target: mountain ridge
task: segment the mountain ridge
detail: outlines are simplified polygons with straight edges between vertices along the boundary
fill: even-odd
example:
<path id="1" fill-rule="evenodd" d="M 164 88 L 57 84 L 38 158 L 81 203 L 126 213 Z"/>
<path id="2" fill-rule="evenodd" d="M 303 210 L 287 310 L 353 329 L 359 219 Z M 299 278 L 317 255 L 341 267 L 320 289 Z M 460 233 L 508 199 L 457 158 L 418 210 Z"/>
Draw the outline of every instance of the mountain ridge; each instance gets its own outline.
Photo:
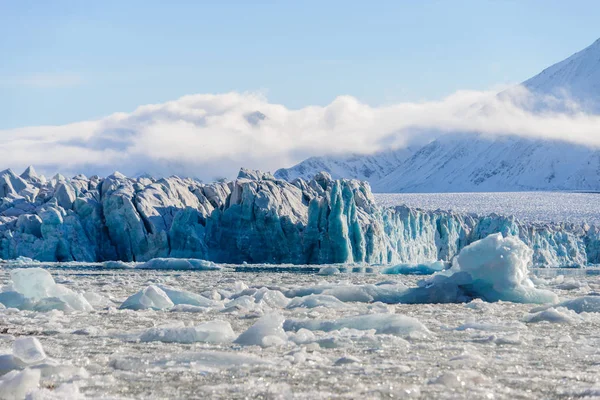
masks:
<path id="1" fill-rule="evenodd" d="M 330 173 L 331 165 L 336 165 L 335 178 L 367 179 L 375 192 L 443 192 L 547 190 L 600 190 L 600 152 L 593 148 L 558 140 L 533 139 L 507 135 L 494 138 L 481 134 L 450 133 L 439 137 L 423 145 L 405 152 L 406 157 L 385 172 L 370 176 L 360 176 L 361 162 L 366 166 L 378 163 L 391 150 L 367 155 L 352 155 L 352 165 L 344 171 L 340 167 L 351 163 L 342 156 L 312 157 L 289 168 L 281 168 L 274 174 L 279 178 L 292 180 L 299 177 L 309 179 L 322 169 Z M 530 112 L 584 112 L 590 114 L 600 114 L 600 38 L 593 44 L 546 68 L 538 74 L 524 81 L 520 86 L 527 89 L 533 101 L 526 106 Z M 510 89 L 497 95 L 501 98 L 512 95 Z"/>

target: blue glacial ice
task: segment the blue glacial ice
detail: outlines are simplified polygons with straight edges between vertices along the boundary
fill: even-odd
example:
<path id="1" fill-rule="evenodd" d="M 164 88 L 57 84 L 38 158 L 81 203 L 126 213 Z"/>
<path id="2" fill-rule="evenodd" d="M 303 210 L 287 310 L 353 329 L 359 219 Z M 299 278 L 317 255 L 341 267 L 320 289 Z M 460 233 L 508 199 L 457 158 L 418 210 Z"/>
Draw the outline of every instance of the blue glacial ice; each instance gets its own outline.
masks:
<path id="1" fill-rule="evenodd" d="M 454 260 L 451 268 L 436 273 L 427 279 L 420 281 L 418 287 L 407 287 L 401 283 L 391 282 L 357 285 L 339 283 L 300 287 L 286 291 L 286 297 L 301 297 L 313 295 L 325 295 L 332 296 L 343 302 L 380 302 L 392 304 L 399 303 L 417 304 L 426 303 L 453 303 L 468 302 L 477 298 L 492 302 L 500 300 L 523 303 L 556 303 L 558 299 L 557 295 L 550 291 L 536 288 L 528 275 L 533 251 L 516 236 L 504 236 L 500 233 L 490 235 L 465 247 Z"/>
<path id="2" fill-rule="evenodd" d="M 59 176 L 47 180 L 37 176 L 33 170 L 19 176 L 9 170 L 0 173 L 3 184 L 0 194 L 0 259 L 9 260 L 25 257 L 46 262 L 92 262 L 121 261 L 120 267 L 128 267 L 130 262 L 151 262 L 145 266 L 151 268 L 211 269 L 212 265 L 198 260 L 220 263 L 323 264 L 348 263 L 436 265 L 436 261 L 451 262 L 464 247 L 493 233 L 518 237 L 533 250 L 533 265 L 547 267 L 569 267 L 600 263 L 600 230 L 592 226 L 561 223 L 525 223 L 510 217 L 494 215 L 480 216 L 438 211 L 426 211 L 407 207 L 383 208 L 377 205 L 367 183 L 354 180 L 334 180 L 326 173 L 319 174 L 311 181 L 298 180 L 291 183 L 276 179 L 270 174 L 242 169 L 235 181 L 204 184 L 195 180 L 176 177 L 157 179 L 145 177 L 134 179 L 115 173 L 105 178 L 79 176 L 69 179 Z M 189 259 L 185 261 L 171 261 L 167 259 Z"/>
<path id="3" fill-rule="evenodd" d="M 412 275 L 428 275 L 433 274 L 437 272 L 442 271 L 446 268 L 446 263 L 442 261 L 434 261 L 434 262 L 414 264 L 406 263 L 399 264 L 389 267 L 382 269 L 381 272 L 383 274 L 393 275 L 397 274 Z"/>

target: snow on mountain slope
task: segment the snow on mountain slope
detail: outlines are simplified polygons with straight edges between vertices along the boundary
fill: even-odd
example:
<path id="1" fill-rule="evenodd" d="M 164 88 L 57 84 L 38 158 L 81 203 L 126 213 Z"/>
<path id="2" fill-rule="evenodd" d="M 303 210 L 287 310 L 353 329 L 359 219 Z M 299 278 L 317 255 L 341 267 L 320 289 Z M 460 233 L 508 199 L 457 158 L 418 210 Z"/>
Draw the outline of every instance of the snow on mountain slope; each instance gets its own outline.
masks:
<path id="1" fill-rule="evenodd" d="M 395 150 L 388 150 L 369 155 L 353 154 L 349 155 L 331 156 L 311 157 L 292 167 L 279 169 L 274 174 L 277 178 L 292 181 L 297 178 L 301 178 L 305 180 L 310 180 L 318 173 L 324 171 L 329 173 L 334 179 L 345 178 L 364 180 L 371 182 L 375 182 L 382 178 L 395 169 L 400 164 L 414 153 L 416 149 L 412 147 L 408 147 Z"/>
<path id="2" fill-rule="evenodd" d="M 554 190 L 600 190 L 600 151 L 596 149 L 566 142 L 505 136 L 494 138 L 476 134 L 460 134 L 448 133 L 421 147 L 415 147 L 411 154 L 403 153 L 404 157 L 390 158 L 388 153 L 349 157 L 327 157 L 311 158 L 287 170 L 279 170 L 277 174 L 282 179 L 310 178 L 321 170 L 326 170 L 336 177 L 349 177 L 368 180 L 375 192 L 440 192 Z M 591 114 L 600 114 L 600 39 L 587 48 L 552 66 L 521 84 L 529 91 L 525 94 L 522 87 L 515 87 L 499 94 L 503 98 L 531 112 L 583 112 Z M 489 105 L 480 108 L 481 113 L 489 112 Z M 380 165 L 386 166 L 378 169 L 374 167 Z"/>
<path id="3" fill-rule="evenodd" d="M 576 53 L 568 58 L 549 67 L 523 83 L 525 87 L 535 94 L 540 95 L 549 95 L 561 97 L 567 96 L 578 104 L 583 112 L 600 113 L 600 38 L 590 46 Z"/>
<path id="4" fill-rule="evenodd" d="M 564 142 L 536 140 L 514 137 L 491 138 L 471 135 L 444 136 L 426 145 L 387 176 L 372 184 L 374 192 L 472 192 L 495 191 L 551 190 L 600 190 L 600 150 Z"/>

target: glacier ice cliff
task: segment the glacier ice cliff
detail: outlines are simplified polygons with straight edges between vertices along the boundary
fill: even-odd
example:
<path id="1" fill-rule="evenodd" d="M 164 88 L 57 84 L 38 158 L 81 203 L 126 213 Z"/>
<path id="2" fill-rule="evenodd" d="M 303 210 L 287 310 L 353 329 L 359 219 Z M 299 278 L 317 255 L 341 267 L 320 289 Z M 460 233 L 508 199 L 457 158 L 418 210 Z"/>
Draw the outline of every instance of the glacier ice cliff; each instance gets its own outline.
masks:
<path id="1" fill-rule="evenodd" d="M 205 184 L 195 180 L 176 177 L 157 179 L 147 177 L 129 178 L 117 172 L 105 178 L 78 176 L 68 179 L 59 175 L 49 179 L 39 176 L 31 166 L 20 176 L 10 170 L 0 171 L 0 259 L 27 257 L 42 261 L 144 261 L 163 257 L 201 259 L 222 263 L 290 263 L 294 264 L 369 263 L 415 263 L 441 260 L 450 261 L 468 244 L 494 233 L 517 236 L 533 250 L 534 266 L 566 267 L 600 263 L 600 232 L 599 228 L 569 224 L 542 224 L 522 223 L 514 218 L 495 215 L 480 216 L 421 210 L 407 207 L 383 208 L 377 205 L 367 183 L 355 180 L 334 180 L 324 172 L 309 181 L 298 179 L 291 183 L 261 172 L 242 169 L 235 181 Z"/>

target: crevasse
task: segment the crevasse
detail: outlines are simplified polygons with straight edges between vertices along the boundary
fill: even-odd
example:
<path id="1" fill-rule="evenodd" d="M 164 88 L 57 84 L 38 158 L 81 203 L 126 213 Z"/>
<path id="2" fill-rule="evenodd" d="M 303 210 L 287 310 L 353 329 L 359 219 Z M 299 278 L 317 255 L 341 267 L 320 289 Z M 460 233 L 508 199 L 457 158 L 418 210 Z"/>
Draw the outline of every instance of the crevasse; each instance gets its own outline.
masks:
<path id="1" fill-rule="evenodd" d="M 205 184 L 195 180 L 176 177 L 157 179 L 145 177 L 134 179 L 115 173 L 105 178 L 78 176 L 68 180 L 59 175 L 47 181 L 29 168 L 21 177 L 9 170 L 0 173 L 0 258 L 13 259 L 21 256 L 43 261 L 144 261 L 159 257 L 194 258 L 224 263 L 291 263 L 296 264 L 365 263 L 415 263 L 439 260 L 450 261 L 468 244 L 494 233 L 520 237 L 533 251 L 533 265 L 547 267 L 568 267 L 600 263 L 600 231 L 595 227 L 566 224 L 540 224 L 522 223 L 514 218 L 495 215 L 477 216 L 438 211 L 425 211 L 408 207 L 382 208 L 376 204 L 368 183 L 354 180 L 334 180 L 324 172 L 309 181 L 297 180 L 292 183 L 274 178 L 271 174 L 242 169 L 235 181 Z"/>

